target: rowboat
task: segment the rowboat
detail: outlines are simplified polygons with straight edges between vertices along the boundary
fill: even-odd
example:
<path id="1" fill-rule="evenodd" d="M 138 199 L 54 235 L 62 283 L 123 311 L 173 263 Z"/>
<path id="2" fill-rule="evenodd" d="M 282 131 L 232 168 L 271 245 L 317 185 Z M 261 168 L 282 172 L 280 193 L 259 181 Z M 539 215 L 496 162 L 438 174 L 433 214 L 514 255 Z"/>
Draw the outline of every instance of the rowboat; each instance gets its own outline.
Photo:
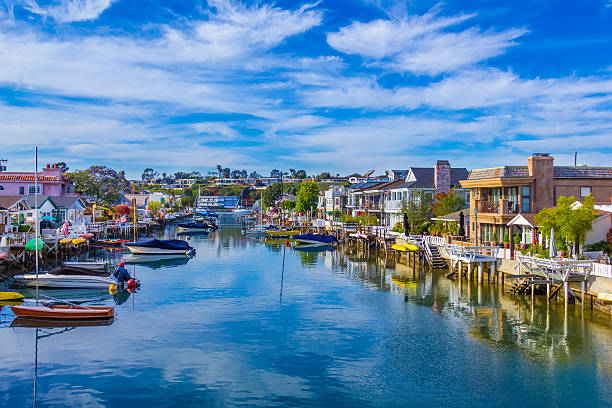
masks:
<path id="1" fill-rule="evenodd" d="M 14 314 L 19 317 L 31 317 L 51 319 L 84 319 L 107 318 L 114 316 L 114 308 L 105 306 L 93 306 L 63 305 L 40 305 L 36 306 L 10 306 Z"/>
<path id="2" fill-rule="evenodd" d="M 16 292 L 0 292 L 0 301 L 7 301 L 22 300 L 25 296 L 21 294 Z"/>
<path id="3" fill-rule="evenodd" d="M 194 248 L 189 245 L 186 241 L 178 240 L 164 240 L 150 239 L 143 241 L 126 243 L 125 245 L 133 254 L 188 254 L 194 251 Z"/>

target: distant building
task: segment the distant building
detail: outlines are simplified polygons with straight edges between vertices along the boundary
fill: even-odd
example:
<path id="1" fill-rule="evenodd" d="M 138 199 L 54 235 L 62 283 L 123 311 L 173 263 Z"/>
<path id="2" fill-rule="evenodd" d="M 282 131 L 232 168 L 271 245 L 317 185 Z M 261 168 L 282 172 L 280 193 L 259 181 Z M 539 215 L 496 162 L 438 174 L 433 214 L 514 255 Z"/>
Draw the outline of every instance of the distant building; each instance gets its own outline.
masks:
<path id="1" fill-rule="evenodd" d="M 197 198 L 195 206 L 200 207 L 212 209 L 230 209 L 237 208 L 239 204 L 239 196 L 201 196 Z"/>
<path id="2" fill-rule="evenodd" d="M 63 178 L 62 170 L 55 165 L 52 166 L 48 164 L 38 174 L 38 195 L 56 196 L 79 196 L 75 192 L 72 184 Z M 35 176 L 34 172 L 12 172 L 0 171 L 0 195 L 6 195 L 23 196 L 36 194 L 35 181 Z"/>
<path id="3" fill-rule="evenodd" d="M 174 186 L 177 188 L 186 188 L 190 187 L 195 184 L 196 180 L 195 178 L 188 178 L 184 179 L 176 179 L 174 182 Z"/>

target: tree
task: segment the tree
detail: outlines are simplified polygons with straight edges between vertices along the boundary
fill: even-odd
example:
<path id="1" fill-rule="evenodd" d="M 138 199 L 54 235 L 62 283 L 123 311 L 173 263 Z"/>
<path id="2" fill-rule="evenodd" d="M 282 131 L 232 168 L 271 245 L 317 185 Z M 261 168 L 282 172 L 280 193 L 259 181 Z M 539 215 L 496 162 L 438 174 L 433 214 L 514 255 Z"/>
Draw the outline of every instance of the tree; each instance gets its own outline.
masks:
<path id="1" fill-rule="evenodd" d="M 161 202 L 157 201 L 149 201 L 147 208 L 151 211 L 151 215 L 154 217 L 156 217 L 162 207 L 162 206 Z"/>
<path id="2" fill-rule="evenodd" d="M 282 194 L 282 188 L 281 183 L 275 183 L 268 186 L 264 191 L 262 195 L 263 203 L 264 207 L 270 208 L 274 207 L 277 200 L 281 198 Z"/>
<path id="3" fill-rule="evenodd" d="M 248 174 L 246 170 L 247 169 L 243 169 L 240 173 L 240 177 L 243 178 L 247 178 L 248 176 Z"/>
<path id="4" fill-rule="evenodd" d="M 412 199 L 408 201 L 403 199 L 402 204 L 402 212 L 408 215 L 408 221 L 412 228 L 416 228 L 428 221 L 433 217 L 432 204 L 433 200 L 432 195 L 420 190 L 418 190 L 413 193 Z M 413 231 L 419 233 L 421 231 Z"/>
<path id="5" fill-rule="evenodd" d="M 281 172 L 277 169 L 273 169 L 270 173 L 270 177 L 275 178 L 280 178 Z"/>
<path id="6" fill-rule="evenodd" d="M 193 205 L 195 201 L 195 197 L 191 196 L 185 196 L 180 199 L 180 203 L 182 208 L 193 207 Z"/>
<path id="7" fill-rule="evenodd" d="M 296 205 L 295 201 L 291 200 L 286 200 L 282 202 L 280 208 L 284 210 L 290 210 L 295 208 L 296 206 Z"/>
<path id="8" fill-rule="evenodd" d="M 154 169 L 150 168 L 146 168 L 143 172 L 141 177 L 143 181 L 147 182 L 149 185 L 158 175 L 158 174 Z"/>
<path id="9" fill-rule="evenodd" d="M 57 166 L 61 171 L 63 173 L 67 172 L 69 169 L 69 168 L 65 162 L 61 161 L 61 162 L 54 163 L 53 166 Z"/>
<path id="10" fill-rule="evenodd" d="M 177 179 L 183 179 L 190 178 L 190 175 L 191 174 L 180 171 L 174 173 L 174 178 Z"/>
<path id="11" fill-rule="evenodd" d="M 258 172 L 257 171 L 253 171 L 249 174 L 249 178 L 260 178 L 260 176 Z"/>
<path id="12" fill-rule="evenodd" d="M 316 209 L 318 201 L 319 189 L 317 183 L 313 181 L 305 181 L 301 183 L 301 184 L 299 189 L 297 193 L 297 197 L 296 210 L 300 212 L 306 212 L 310 210 Z"/>
<path id="13" fill-rule="evenodd" d="M 236 179 L 240 178 L 242 173 L 241 172 L 240 170 L 233 170 L 231 173 L 231 177 Z"/>
<path id="14" fill-rule="evenodd" d="M 124 172 L 118 172 L 106 166 L 91 166 L 90 168 L 80 171 L 78 170 L 71 174 L 70 181 L 75 185 L 75 189 L 89 198 L 93 200 L 95 204 L 102 203 L 110 206 L 118 202 L 120 197 L 121 192 L 128 188 L 129 184 L 125 178 Z"/>
<path id="15" fill-rule="evenodd" d="M 216 167 L 219 179 L 220 178 L 221 178 L 223 174 L 223 169 L 221 165 L 219 163 Z"/>
<path id="16" fill-rule="evenodd" d="M 558 248 L 562 250 L 569 250 L 572 244 L 583 245 L 586 239 L 586 235 L 592 226 L 592 222 L 597 218 L 597 212 L 594 208 L 594 200 L 592 195 L 588 195 L 580 206 L 573 205 L 576 201 L 574 196 L 567 197 L 561 196 L 557 201 L 557 205 L 552 208 L 546 208 L 540 211 L 534 218 L 536 223 L 541 227 L 542 231 L 546 237 L 550 237 L 551 229 L 555 229 L 555 242 Z"/>
<path id="17" fill-rule="evenodd" d="M 320 174 L 317 178 L 321 179 L 330 178 L 331 176 L 329 172 L 324 172 Z"/>
<path id="18" fill-rule="evenodd" d="M 296 171 L 295 169 L 291 168 L 290 170 L 289 168 L 290 175 L 293 177 L 295 177 Z"/>
<path id="19" fill-rule="evenodd" d="M 221 171 L 223 172 L 223 177 L 226 178 L 230 178 L 231 173 L 231 169 L 229 168 L 225 168 Z"/>
<path id="20" fill-rule="evenodd" d="M 304 170 L 300 170 L 296 171 L 294 176 L 299 179 L 303 179 L 307 177 L 306 171 Z"/>
<path id="21" fill-rule="evenodd" d="M 466 202 L 465 198 L 458 192 L 453 189 L 446 192 L 437 193 L 434 197 L 433 212 L 439 217 L 457 211 L 461 210 L 465 208 Z"/>

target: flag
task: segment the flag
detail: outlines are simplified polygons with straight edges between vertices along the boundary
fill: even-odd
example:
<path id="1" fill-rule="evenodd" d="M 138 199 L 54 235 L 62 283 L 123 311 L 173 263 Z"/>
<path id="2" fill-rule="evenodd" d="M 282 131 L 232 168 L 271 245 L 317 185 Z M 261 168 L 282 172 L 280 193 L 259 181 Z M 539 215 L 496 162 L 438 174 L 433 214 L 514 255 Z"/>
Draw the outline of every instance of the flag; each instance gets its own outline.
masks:
<path id="1" fill-rule="evenodd" d="M 121 216 L 120 221 L 122 223 L 126 223 L 127 221 L 127 216 L 124 214 L 125 215 Z"/>
<path id="2" fill-rule="evenodd" d="M 62 226 L 61 229 L 62 234 L 66 237 L 68 235 L 69 231 L 69 224 L 67 220 Z"/>

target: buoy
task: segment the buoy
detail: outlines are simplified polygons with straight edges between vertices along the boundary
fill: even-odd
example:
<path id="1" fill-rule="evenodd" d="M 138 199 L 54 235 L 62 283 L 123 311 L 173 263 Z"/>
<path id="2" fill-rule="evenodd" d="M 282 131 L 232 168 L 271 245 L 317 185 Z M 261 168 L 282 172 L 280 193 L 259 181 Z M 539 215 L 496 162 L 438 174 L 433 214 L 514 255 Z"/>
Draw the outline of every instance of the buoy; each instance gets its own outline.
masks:
<path id="1" fill-rule="evenodd" d="M 289 241 L 285 241 L 285 245 L 286 247 L 290 247 L 290 242 Z"/>
<path id="2" fill-rule="evenodd" d="M 117 286 L 116 284 L 112 284 L 110 285 L 109 286 L 109 294 L 114 295 L 117 293 Z"/>
<path id="3" fill-rule="evenodd" d="M 134 288 L 138 286 L 138 283 L 133 279 L 131 279 L 127 281 L 126 284 L 128 288 Z"/>

